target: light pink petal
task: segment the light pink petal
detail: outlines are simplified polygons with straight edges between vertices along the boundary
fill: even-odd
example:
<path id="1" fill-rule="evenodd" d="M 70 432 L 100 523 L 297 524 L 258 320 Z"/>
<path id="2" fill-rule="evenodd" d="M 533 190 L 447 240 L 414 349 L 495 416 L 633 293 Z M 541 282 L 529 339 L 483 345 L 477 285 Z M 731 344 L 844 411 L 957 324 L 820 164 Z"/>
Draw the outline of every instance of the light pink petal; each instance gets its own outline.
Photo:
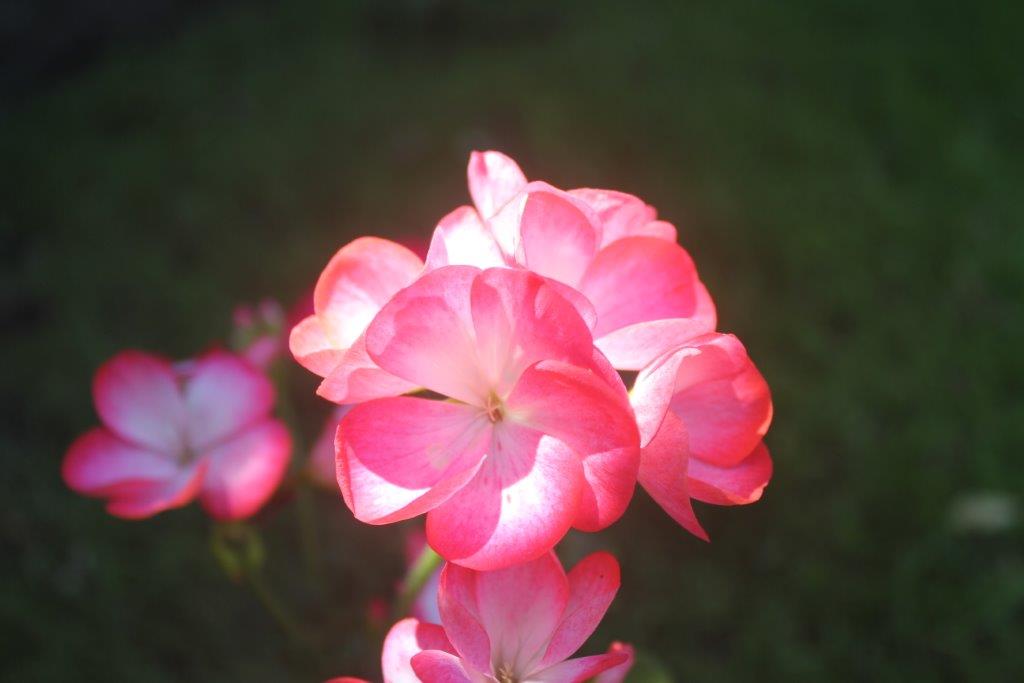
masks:
<path id="1" fill-rule="evenodd" d="M 523 264 L 522 233 L 521 228 L 527 203 L 534 194 L 540 193 L 559 198 L 585 216 L 596 236 L 596 242 L 600 245 L 601 235 L 600 223 L 596 213 L 583 201 L 543 181 L 535 181 L 529 183 L 494 214 L 485 221 L 506 257 Z"/>
<path id="2" fill-rule="evenodd" d="M 501 396 L 506 396 L 527 366 L 544 359 L 556 359 L 586 365 L 592 356 L 593 343 L 588 327 L 575 308 L 541 277 L 527 271 L 496 268 L 484 271 L 473 281 L 471 294 L 473 323 L 476 341 L 476 356 L 487 386 Z"/>
<path id="3" fill-rule="evenodd" d="M 773 466 L 768 450 L 761 442 L 748 457 L 732 467 L 718 467 L 693 457 L 689 461 L 687 472 L 691 496 L 698 500 L 719 505 L 739 505 L 751 503 L 759 500 L 772 475 Z"/>
<path id="4" fill-rule="evenodd" d="M 750 360 L 742 344 L 732 335 L 714 334 L 689 343 L 699 349 L 700 354 L 688 356 L 680 365 L 670 409 L 682 419 L 689 435 L 691 452 L 696 458 L 721 467 L 734 466 L 748 455 L 761 440 L 771 422 L 772 404 L 767 383 Z"/>
<path id="5" fill-rule="evenodd" d="M 549 192 L 536 191 L 529 194 L 522 214 L 520 226 L 520 240 L 516 254 L 519 263 L 533 272 L 559 281 L 571 286 L 577 286 L 597 252 L 600 232 L 584 212 L 568 198 Z"/>
<path id="6" fill-rule="evenodd" d="M 116 434 L 131 443 L 174 456 L 182 450 L 185 419 L 185 409 L 175 374 L 169 362 L 157 356 L 137 351 L 123 351 L 101 365 L 95 376 L 93 386 L 94 401 L 101 420 Z"/>
<path id="7" fill-rule="evenodd" d="M 420 682 L 427 683 L 473 683 L 463 666 L 459 658 L 451 654 L 436 650 L 426 650 L 414 656 L 411 661 L 413 669 Z"/>
<path id="8" fill-rule="evenodd" d="M 638 478 L 639 483 L 665 512 L 684 528 L 699 538 L 708 541 L 708 536 L 698 521 L 692 507 L 687 475 L 689 456 L 687 434 L 682 421 L 671 412 L 666 415 L 656 436 L 642 451 L 640 470 Z"/>
<path id="9" fill-rule="evenodd" d="M 635 650 L 633 646 L 619 642 L 614 642 L 609 649 L 608 653 L 625 653 L 628 659 L 622 663 L 604 671 L 594 679 L 594 683 L 622 683 L 625 679 L 635 662 Z"/>
<path id="10" fill-rule="evenodd" d="M 603 373 L 556 361 L 542 361 L 525 371 L 507 401 L 508 419 L 553 436 L 570 447 L 582 461 L 585 478 L 573 525 L 588 532 L 604 528 L 619 518 L 626 508 L 634 490 L 639 462 L 639 438 L 635 422 L 620 381 L 617 386 L 610 385 Z"/>
<path id="11" fill-rule="evenodd" d="M 184 392 L 187 414 L 187 430 L 190 449 L 201 452 L 266 417 L 273 405 L 275 394 L 273 385 L 267 377 L 242 358 L 228 352 L 215 350 L 196 360 L 188 372 Z"/>
<path id="12" fill-rule="evenodd" d="M 682 346 L 659 357 L 639 372 L 629 395 L 635 414 L 640 435 L 640 443 L 644 447 L 653 439 L 660 427 L 675 393 L 676 382 L 680 368 L 687 357 L 699 355 L 700 349 L 694 346 Z"/>
<path id="13" fill-rule="evenodd" d="M 644 230 L 645 226 L 655 220 L 657 213 L 655 209 L 633 195 L 617 191 L 586 188 L 570 190 L 570 194 L 584 201 L 596 212 L 603 228 L 602 247 L 624 237 L 634 236 Z M 675 241 L 674 233 L 670 241 Z"/>
<path id="14" fill-rule="evenodd" d="M 715 324 L 714 318 L 694 317 L 696 318 L 677 318 L 644 322 L 626 326 L 595 339 L 595 344 L 608 358 L 616 368 L 624 370 L 640 370 L 666 352 L 668 345 L 675 346 L 688 340 L 712 332 Z"/>
<path id="15" fill-rule="evenodd" d="M 579 457 L 570 447 L 554 438 L 505 420 L 495 425 L 493 441 L 483 465 L 474 479 L 442 505 L 430 511 L 427 517 L 427 533 L 431 546 L 447 560 L 478 570 L 493 570 L 534 559 L 553 547 L 567 532 L 575 516 L 584 480 Z"/>
<path id="16" fill-rule="evenodd" d="M 415 283 L 398 294 L 382 309 L 366 331 L 366 348 L 371 358 L 383 369 L 407 381 L 461 401 L 482 405 L 489 388 L 478 364 L 470 304 L 472 283 L 481 271 L 468 266 L 448 266 L 426 274 Z"/>
<path id="17" fill-rule="evenodd" d="M 449 562 L 445 564 L 440 575 L 438 594 L 438 605 L 445 630 L 458 654 L 480 672 L 491 672 L 491 642 L 488 634 L 484 627 L 478 601 L 476 583 L 481 573 Z"/>
<path id="18" fill-rule="evenodd" d="M 128 443 L 117 437 L 104 428 L 94 428 L 74 441 L 69 449 L 62 465 L 62 475 L 65 482 L 72 490 L 82 494 L 101 497 L 111 495 L 120 487 L 172 480 L 181 471 L 178 463 L 171 457 Z"/>
<path id="19" fill-rule="evenodd" d="M 590 555 L 578 563 L 568 574 L 569 598 L 559 622 L 543 657 L 542 665 L 546 666 L 560 662 L 569 657 L 579 649 L 598 626 L 620 587 L 620 571 L 618 563 L 610 553 L 599 552 Z"/>
<path id="20" fill-rule="evenodd" d="M 221 520 L 238 520 L 251 516 L 268 501 L 284 477 L 291 454 L 291 436 L 284 424 L 277 420 L 268 419 L 246 429 L 228 441 L 213 448 L 207 455 L 209 466 L 203 482 L 200 503 L 213 518 Z"/>
<path id="21" fill-rule="evenodd" d="M 153 482 L 120 489 L 108 502 L 107 510 L 110 514 L 127 519 L 143 519 L 163 511 L 183 506 L 193 500 L 199 491 L 206 468 L 206 462 L 198 461 L 182 469 L 177 475 L 169 480 Z"/>
<path id="22" fill-rule="evenodd" d="M 536 673 L 530 675 L 529 681 L 559 683 L 580 683 L 628 660 L 627 654 L 622 652 L 613 652 L 604 654 L 567 660 Z"/>
<path id="23" fill-rule="evenodd" d="M 435 229 L 426 258 L 426 270 L 430 270 L 449 265 L 468 265 L 482 268 L 506 266 L 505 256 L 489 229 L 481 220 L 476 210 L 468 206 L 461 206 L 442 218 Z"/>
<path id="24" fill-rule="evenodd" d="M 398 243 L 374 237 L 362 237 L 351 242 L 337 252 L 321 274 L 314 291 L 314 308 L 326 335 L 337 349 L 347 349 L 364 330 L 383 305 L 398 291 L 412 283 L 422 271 L 423 263 L 413 252 Z"/>
<path id="25" fill-rule="evenodd" d="M 411 662 L 413 657 L 424 650 L 435 650 L 447 652 L 454 652 L 442 627 L 436 624 L 424 623 L 412 618 L 407 618 L 398 622 L 391 628 L 384 641 L 382 652 L 382 667 L 384 683 L 419 683 L 420 679 L 414 673 Z"/>
<path id="26" fill-rule="evenodd" d="M 526 186 L 527 179 L 515 161 L 500 152 L 492 151 L 479 152 L 474 150 L 470 156 L 467 172 L 469 190 L 478 211 L 484 218 L 488 218 Z"/>
<path id="27" fill-rule="evenodd" d="M 292 328 L 289 338 L 289 348 L 296 361 L 305 368 L 322 377 L 326 377 L 342 359 L 343 351 L 335 347 L 327 337 L 319 318 L 314 315 L 306 318 Z"/>
<path id="28" fill-rule="evenodd" d="M 365 335 L 361 335 L 343 355 L 341 359 L 317 389 L 317 394 L 333 402 L 340 404 L 365 402 L 374 399 L 400 395 L 415 390 L 417 386 L 380 368 L 367 353 Z"/>
<path id="29" fill-rule="evenodd" d="M 374 524 L 383 524 L 413 517 L 437 506 L 461 488 L 475 475 L 490 442 L 491 425 L 480 409 L 463 404 L 407 397 L 397 397 L 376 400 L 356 406 L 341 421 L 337 434 L 338 482 L 345 501 L 358 520 Z"/>
<path id="30" fill-rule="evenodd" d="M 707 317 L 707 312 L 700 309 L 702 293 L 694 264 L 688 253 L 677 244 L 651 237 L 629 237 L 612 243 L 599 251 L 578 288 L 594 303 L 598 316 L 598 323 L 594 336 L 599 337 L 629 325 L 655 320 L 679 318 Z M 667 340 L 666 349 L 673 344 L 673 340 Z"/>
<path id="31" fill-rule="evenodd" d="M 549 551 L 535 560 L 500 570 L 477 573 L 475 587 L 480 618 L 491 644 L 491 661 L 496 668 L 506 665 L 516 672 L 532 671 L 538 666 L 570 600 L 570 586 L 561 564 L 553 552 Z"/>
<path id="32" fill-rule="evenodd" d="M 583 295 L 572 287 L 556 280 L 547 277 L 546 283 L 571 304 L 586 324 L 588 329 L 592 331 L 596 325 L 597 319 L 596 311 L 592 303 Z"/>
<path id="33" fill-rule="evenodd" d="M 676 227 L 671 223 L 664 221 L 657 220 L 645 224 L 633 231 L 632 236 L 647 236 L 665 240 L 674 243 L 678 241 L 678 235 Z"/>

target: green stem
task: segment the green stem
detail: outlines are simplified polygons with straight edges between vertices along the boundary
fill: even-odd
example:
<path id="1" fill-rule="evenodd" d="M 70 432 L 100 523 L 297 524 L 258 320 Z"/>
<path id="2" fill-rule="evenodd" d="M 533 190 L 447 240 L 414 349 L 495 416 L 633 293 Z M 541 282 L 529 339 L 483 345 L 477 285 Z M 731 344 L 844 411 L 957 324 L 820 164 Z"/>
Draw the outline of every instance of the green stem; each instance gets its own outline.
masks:
<path id="1" fill-rule="evenodd" d="M 407 616 L 410 608 L 435 570 L 440 566 L 443 560 L 430 546 L 425 544 L 423 550 L 415 562 L 408 571 L 402 584 L 402 588 L 396 601 L 394 616 L 396 620 Z"/>

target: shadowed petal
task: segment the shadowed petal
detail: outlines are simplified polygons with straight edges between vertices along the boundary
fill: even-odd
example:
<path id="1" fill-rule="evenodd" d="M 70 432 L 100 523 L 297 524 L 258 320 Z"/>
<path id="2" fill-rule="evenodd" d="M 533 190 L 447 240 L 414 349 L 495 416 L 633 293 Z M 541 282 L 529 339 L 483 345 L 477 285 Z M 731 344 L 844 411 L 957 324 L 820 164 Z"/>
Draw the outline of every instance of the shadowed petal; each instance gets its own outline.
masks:
<path id="1" fill-rule="evenodd" d="M 531 675 L 529 681 L 560 683 L 580 683 L 610 668 L 621 664 L 628 660 L 628 655 L 623 652 L 611 652 L 604 654 L 567 660 Z"/>
<path id="2" fill-rule="evenodd" d="M 613 556 L 605 552 L 599 552 L 590 555 L 579 562 L 568 574 L 569 598 L 556 630 L 552 636 L 543 660 L 544 666 L 562 661 L 577 651 L 597 627 L 615 596 L 620 585 L 620 572 L 618 563 Z"/>
<path id="3" fill-rule="evenodd" d="M 199 501 L 212 517 L 223 520 L 237 520 L 251 516 L 268 501 L 284 477 L 291 454 L 291 436 L 284 424 L 277 420 L 269 419 L 245 430 L 227 442 L 216 447 L 207 454 L 208 466 Z"/>
<path id="4" fill-rule="evenodd" d="M 717 467 L 694 457 L 689 460 L 687 471 L 691 497 L 701 501 L 721 505 L 739 505 L 751 503 L 759 500 L 772 475 L 773 466 L 768 450 L 763 443 L 759 443 L 751 454 L 732 467 Z"/>
<path id="5" fill-rule="evenodd" d="M 666 415 L 656 436 L 642 451 L 638 480 L 641 485 L 666 513 L 684 528 L 703 540 L 709 540 L 707 534 L 697 520 L 692 507 L 687 475 L 689 456 L 686 430 L 681 420 L 671 412 Z"/>
<path id="6" fill-rule="evenodd" d="M 448 653 L 435 650 L 427 650 L 416 655 L 411 659 L 412 667 L 419 681 L 426 683 L 473 683 L 458 657 Z"/>
<path id="7" fill-rule="evenodd" d="M 272 384 L 268 378 L 244 359 L 224 351 L 212 351 L 197 360 L 189 372 L 184 391 L 187 413 L 187 424 L 189 444 L 194 451 L 201 452 L 265 417 L 273 405 L 275 392 Z"/>

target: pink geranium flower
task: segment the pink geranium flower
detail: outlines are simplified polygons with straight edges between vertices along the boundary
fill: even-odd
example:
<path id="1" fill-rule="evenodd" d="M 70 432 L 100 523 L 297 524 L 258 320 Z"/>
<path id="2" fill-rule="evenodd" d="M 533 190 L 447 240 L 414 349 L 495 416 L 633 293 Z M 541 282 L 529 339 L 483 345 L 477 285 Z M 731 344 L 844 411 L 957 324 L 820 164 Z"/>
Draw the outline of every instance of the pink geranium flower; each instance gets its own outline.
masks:
<path id="1" fill-rule="evenodd" d="M 240 519 L 254 514 L 269 498 L 284 476 L 291 449 L 291 437 L 282 423 L 270 417 L 275 395 L 270 381 L 243 359 L 223 351 L 212 351 L 194 361 L 174 365 L 158 356 L 136 351 L 123 351 L 98 369 L 93 385 L 94 401 L 103 425 L 88 432 L 72 443 L 63 463 L 63 476 L 68 486 L 79 493 L 106 499 L 109 513 L 123 518 L 143 518 L 187 503 L 197 496 L 208 514 L 218 519 Z"/>
<path id="2" fill-rule="evenodd" d="M 583 296 L 576 299 L 565 293 L 592 323 L 596 345 L 619 370 L 639 370 L 675 341 L 713 331 L 716 323 L 715 308 L 687 252 L 676 243 L 676 230 L 671 224 L 656 220 L 656 211 L 637 197 L 619 192 L 586 188 L 565 192 L 543 182 L 528 182 L 514 160 L 494 151 L 471 154 L 468 170 L 469 188 L 476 207 L 460 207 L 442 219 L 436 229 L 426 261 L 427 270 L 446 265 L 466 264 L 484 268 L 498 266 L 525 268 L 568 287 Z"/>
<path id="3" fill-rule="evenodd" d="M 621 381 L 594 346 L 589 328 L 570 303 L 540 277 L 526 271 L 452 266 L 430 272 L 393 297 L 376 316 L 364 334 L 367 353 L 380 369 L 409 384 L 424 388 L 447 400 L 408 396 L 382 398 L 355 406 L 342 421 L 337 436 L 338 480 L 346 503 L 359 520 L 380 525 L 427 513 L 427 533 L 431 546 L 446 559 L 477 569 L 493 569 L 536 558 L 555 545 L 572 526 L 587 531 L 602 529 L 622 515 L 632 494 L 639 457 L 638 431 Z"/>
<path id="4" fill-rule="evenodd" d="M 683 343 L 670 350 L 639 373 L 630 395 L 636 412 L 643 448 L 638 481 L 663 509 L 686 529 L 707 541 L 707 534 L 696 519 L 690 502 L 691 498 L 719 505 L 734 505 L 752 503 L 759 499 L 772 474 L 772 461 L 762 439 L 768 429 L 772 415 L 772 404 L 767 384 L 736 337 L 723 334 L 709 334 Z"/>

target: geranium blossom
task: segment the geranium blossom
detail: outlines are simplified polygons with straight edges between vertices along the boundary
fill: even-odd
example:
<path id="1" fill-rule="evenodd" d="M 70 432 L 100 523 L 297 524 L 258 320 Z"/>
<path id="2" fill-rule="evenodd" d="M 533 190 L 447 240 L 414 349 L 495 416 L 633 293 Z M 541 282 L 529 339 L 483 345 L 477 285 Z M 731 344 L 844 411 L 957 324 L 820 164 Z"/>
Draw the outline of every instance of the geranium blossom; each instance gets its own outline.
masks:
<path id="1" fill-rule="evenodd" d="M 513 160 L 494 151 L 472 153 L 468 170 L 469 189 L 476 207 L 460 207 L 441 220 L 435 231 L 426 262 L 427 269 L 458 264 L 486 267 L 501 266 L 526 268 L 580 292 L 581 301 L 566 294 L 593 324 L 595 343 L 617 369 L 639 370 L 676 341 L 713 331 L 716 323 L 715 308 L 687 252 L 677 244 L 675 227 L 657 219 L 655 209 L 634 196 L 609 190 L 581 189 L 565 192 L 543 182 L 528 182 Z"/>
<path id="2" fill-rule="evenodd" d="M 268 379 L 243 359 L 223 351 L 213 351 L 195 360 L 175 365 L 157 356 L 137 351 L 124 351 L 105 363 L 97 372 L 93 387 L 94 401 L 103 425 L 84 434 L 71 445 L 63 464 L 63 478 L 78 493 L 106 499 L 109 513 L 126 518 L 142 518 L 186 504 L 197 496 L 209 515 L 219 519 L 239 519 L 254 514 L 269 498 L 283 477 L 291 453 L 291 437 L 282 423 L 270 417 L 275 390 Z"/>
<path id="3" fill-rule="evenodd" d="M 344 500 L 359 520 L 380 525 L 427 513 L 427 533 L 431 546 L 447 559 L 478 569 L 494 569 L 538 557 L 560 540 L 571 526 L 590 531 L 603 528 L 621 516 L 632 494 L 639 457 L 638 431 L 621 381 L 594 346 L 591 333 L 576 309 L 542 278 L 527 271 L 450 266 L 430 272 L 392 298 L 375 317 L 364 334 L 367 353 L 383 372 L 448 399 L 405 396 L 382 398 L 358 405 L 342 420 L 337 437 L 338 477 Z"/>
<path id="4" fill-rule="evenodd" d="M 639 373 L 631 393 L 643 444 L 639 482 L 667 513 L 688 530 L 706 540 L 707 535 L 693 513 L 690 499 L 721 505 L 747 504 L 759 499 L 772 474 L 772 461 L 762 439 L 772 419 L 772 404 L 767 383 L 750 360 L 742 344 L 732 335 L 710 334 L 685 342 L 670 350 Z"/>

